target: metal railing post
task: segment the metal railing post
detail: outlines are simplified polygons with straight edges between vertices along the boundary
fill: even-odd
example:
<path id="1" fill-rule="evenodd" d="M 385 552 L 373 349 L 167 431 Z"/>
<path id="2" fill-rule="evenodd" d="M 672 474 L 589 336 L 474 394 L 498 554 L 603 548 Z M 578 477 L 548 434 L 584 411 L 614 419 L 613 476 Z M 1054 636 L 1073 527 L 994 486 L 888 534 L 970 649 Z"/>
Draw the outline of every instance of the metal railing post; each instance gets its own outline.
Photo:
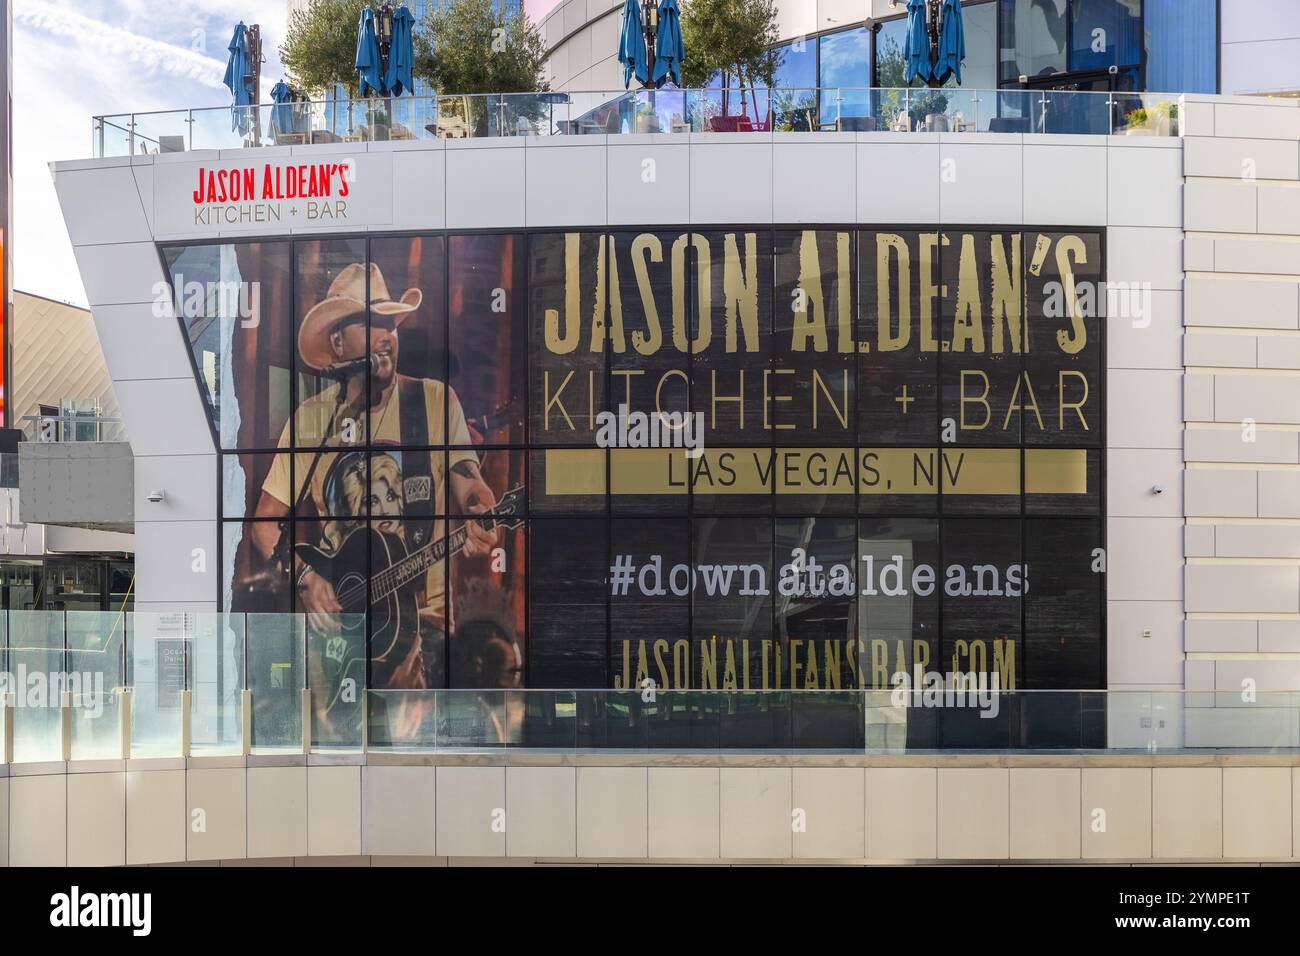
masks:
<path id="1" fill-rule="evenodd" d="M 241 692 L 241 755 L 247 757 L 251 752 L 252 722 L 252 699 L 250 690 L 244 688 Z"/>
<path id="2" fill-rule="evenodd" d="M 192 691 L 188 688 L 181 691 L 182 720 L 181 725 L 181 757 L 190 758 L 192 751 Z"/>
<path id="3" fill-rule="evenodd" d="M 14 760 L 14 713 L 16 696 L 14 692 L 8 692 L 3 695 L 4 721 L 3 750 L 3 763 L 12 764 Z"/>
<path id="4" fill-rule="evenodd" d="M 303 687 L 300 692 L 301 745 L 301 752 L 305 755 L 311 753 L 311 704 L 310 689 Z"/>
<path id="5" fill-rule="evenodd" d="M 118 689 L 120 695 L 119 716 L 119 751 L 120 759 L 127 760 L 131 758 L 132 732 L 132 708 L 133 692 L 130 687 L 123 687 Z"/>
<path id="6" fill-rule="evenodd" d="M 72 730 L 73 696 L 67 689 L 63 689 L 60 694 L 60 716 L 61 760 L 67 762 L 71 760 L 72 746 Z"/>
<path id="7" fill-rule="evenodd" d="M 361 718 L 361 747 L 362 753 L 368 753 L 369 731 L 369 702 L 368 698 L 369 692 L 369 688 L 363 688 L 361 694 L 361 703 L 362 707 Z"/>

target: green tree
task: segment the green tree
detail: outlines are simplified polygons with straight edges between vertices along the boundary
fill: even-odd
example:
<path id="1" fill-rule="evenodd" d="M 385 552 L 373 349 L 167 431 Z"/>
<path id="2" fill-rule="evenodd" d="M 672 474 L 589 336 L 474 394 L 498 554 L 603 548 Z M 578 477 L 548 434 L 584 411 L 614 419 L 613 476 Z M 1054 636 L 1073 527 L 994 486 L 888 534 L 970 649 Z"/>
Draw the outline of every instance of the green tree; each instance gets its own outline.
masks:
<path id="1" fill-rule="evenodd" d="M 544 76 L 545 48 L 541 34 L 522 12 L 509 16 L 490 0 L 457 0 L 441 10 L 429 3 L 423 23 L 418 25 L 415 34 L 415 75 L 428 81 L 441 94 L 508 93 L 543 91 L 549 88 Z"/>
<path id="2" fill-rule="evenodd" d="M 771 87 L 785 54 L 776 48 L 780 37 L 778 25 L 776 0 L 687 0 L 681 8 L 681 27 L 686 56 L 682 69 L 682 82 L 689 87 L 704 87 L 719 73 L 734 78 L 742 92 L 747 87 Z"/>
<path id="3" fill-rule="evenodd" d="M 358 23 L 361 12 L 368 4 L 367 0 L 314 0 L 304 8 L 294 11 L 289 22 L 285 40 L 279 50 L 281 60 L 290 76 L 300 85 L 315 95 L 327 94 L 336 84 L 345 88 L 350 96 L 357 92 L 358 77 L 355 68 Z"/>

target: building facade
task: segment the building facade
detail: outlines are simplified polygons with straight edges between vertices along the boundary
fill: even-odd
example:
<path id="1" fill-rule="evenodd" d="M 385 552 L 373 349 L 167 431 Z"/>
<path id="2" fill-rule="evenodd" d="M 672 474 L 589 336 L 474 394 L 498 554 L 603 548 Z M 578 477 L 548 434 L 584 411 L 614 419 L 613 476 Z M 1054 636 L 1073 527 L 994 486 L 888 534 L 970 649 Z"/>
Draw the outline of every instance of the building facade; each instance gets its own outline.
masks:
<path id="1" fill-rule="evenodd" d="M 0 534 L 0 608 L 22 611 L 129 611 L 134 597 L 131 528 L 129 520 L 110 530 L 96 522 L 62 521 L 49 508 L 56 489 L 82 498 L 93 495 L 111 500 L 118 490 L 108 472 L 72 457 L 112 444 L 128 449 L 111 379 L 89 310 L 18 291 L 10 318 L 11 347 L 18 378 L 12 382 L 10 411 L 12 424 L 24 437 L 17 450 L 0 453 L 0 470 L 5 518 Z M 81 482 L 69 480 L 85 467 Z M 25 471 L 28 479 L 26 495 L 21 478 Z"/>
<path id="2" fill-rule="evenodd" d="M 194 701 L 207 701 L 213 673 L 238 681 L 255 703 L 239 761 L 12 778 L 10 860 L 150 860 L 313 855 L 518 856 L 535 859 L 1294 859 L 1295 768 L 1255 754 L 1296 744 L 1291 713 L 1273 694 L 1296 687 L 1300 590 L 1293 539 L 1300 426 L 1291 343 L 1300 335 L 1291 193 L 1299 180 L 1300 116 L 1294 100 L 1186 95 L 1179 103 L 1177 136 L 842 132 L 472 138 L 121 157 L 58 164 L 57 187 L 135 456 L 138 621 L 177 612 L 244 628 L 243 674 L 195 647 Z M 904 678 L 959 671 L 1015 691 L 1003 712 L 857 708 Z M 494 767 L 451 753 L 402 755 L 424 718 L 399 695 L 444 688 L 434 734 L 448 749 L 515 748 Z M 302 615 L 329 574 L 345 634 L 256 630 L 254 620 Z M 121 848 L 71 828 L 90 799 L 122 813 Z M 637 436 L 637 412 L 686 412 L 700 439 Z M 218 833 L 192 837 L 183 823 L 194 800 L 237 801 Z M 1162 762 L 1160 749 L 1234 747 L 1249 753 L 1191 768 Z M 1105 751 L 1093 758 L 976 756 L 1008 745 Z M 365 674 L 365 714 L 332 694 L 351 674 Z M 581 750 L 659 747 L 596 767 Z M 779 759 L 701 755 L 758 746 L 796 751 Z M 535 746 L 577 751 L 566 767 L 529 760 Z M 937 747 L 975 754 L 960 768 L 911 751 Z M 644 723 L 623 711 L 644 692 L 663 695 Z M 1101 799 L 1116 823 L 1103 833 L 1085 824 Z M 901 753 L 816 761 L 814 750 Z M 810 833 L 790 832 L 796 807 L 820 822 Z M 409 611 L 419 644 L 388 626 Z M 509 806 L 509 829 L 475 825 Z M 1246 680 L 1260 696 L 1250 708 L 1233 702 Z M 425 807 L 396 829 L 390 807 Z M 313 752 L 292 763 L 284 739 Z"/>
<path id="3" fill-rule="evenodd" d="M 963 86 L 976 89 L 1100 90 L 1285 95 L 1300 88 L 1293 56 L 1298 13 L 1291 3 L 1235 0 L 963 0 L 967 60 L 963 66 Z M 796 90 L 901 86 L 905 4 L 902 0 L 783 0 L 777 5 L 785 58 L 775 85 Z M 615 58 L 622 5 L 601 0 L 568 0 L 557 5 L 540 21 L 550 55 L 548 76 L 557 89 L 573 91 L 622 89 L 622 70 Z M 845 115 L 868 115 L 866 101 L 840 103 Z"/>

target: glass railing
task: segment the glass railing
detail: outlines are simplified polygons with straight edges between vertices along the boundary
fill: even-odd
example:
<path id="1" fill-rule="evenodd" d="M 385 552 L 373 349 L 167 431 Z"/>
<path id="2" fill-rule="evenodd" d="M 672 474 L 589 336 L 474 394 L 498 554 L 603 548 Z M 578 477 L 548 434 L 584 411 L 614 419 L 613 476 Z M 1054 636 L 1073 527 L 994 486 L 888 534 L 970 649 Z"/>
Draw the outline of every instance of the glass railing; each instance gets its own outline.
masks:
<path id="1" fill-rule="evenodd" d="M 477 752 L 505 749 L 604 752 L 672 750 L 785 753 L 1081 752 L 1085 753 L 1300 752 L 1300 691 L 1208 691 L 998 690 L 971 677 L 927 688 L 798 690 L 710 689 L 391 689 L 366 687 L 365 620 L 359 615 L 221 614 L 12 610 L 0 614 L 0 757 L 9 762 L 255 754 Z"/>
<path id="2" fill-rule="evenodd" d="M 95 157 L 306 144 L 516 136 L 662 134 L 720 132 L 765 134 L 786 132 L 945 133 L 965 132 L 1180 136 L 1181 99 L 1178 94 L 1025 90 L 829 87 L 823 88 L 680 89 L 463 95 L 318 102 L 296 106 L 260 105 L 94 116 L 93 147 Z"/>
<path id="3" fill-rule="evenodd" d="M 19 420 L 25 441 L 41 443 L 64 442 L 127 442 L 125 428 L 120 418 L 104 417 L 91 414 L 75 415 L 28 415 Z"/>

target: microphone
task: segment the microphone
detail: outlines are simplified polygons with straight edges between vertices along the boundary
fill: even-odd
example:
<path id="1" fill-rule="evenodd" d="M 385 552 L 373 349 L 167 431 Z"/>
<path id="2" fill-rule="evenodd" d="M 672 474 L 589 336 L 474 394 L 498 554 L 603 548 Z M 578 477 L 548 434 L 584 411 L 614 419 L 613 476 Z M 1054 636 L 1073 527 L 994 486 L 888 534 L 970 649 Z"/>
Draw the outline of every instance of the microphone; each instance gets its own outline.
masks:
<path id="1" fill-rule="evenodd" d="M 368 369 L 372 375 L 378 375 L 378 358 L 373 354 L 365 358 L 356 359 L 321 370 L 319 375 L 339 381 L 345 381 L 355 375 L 364 375 Z"/>

